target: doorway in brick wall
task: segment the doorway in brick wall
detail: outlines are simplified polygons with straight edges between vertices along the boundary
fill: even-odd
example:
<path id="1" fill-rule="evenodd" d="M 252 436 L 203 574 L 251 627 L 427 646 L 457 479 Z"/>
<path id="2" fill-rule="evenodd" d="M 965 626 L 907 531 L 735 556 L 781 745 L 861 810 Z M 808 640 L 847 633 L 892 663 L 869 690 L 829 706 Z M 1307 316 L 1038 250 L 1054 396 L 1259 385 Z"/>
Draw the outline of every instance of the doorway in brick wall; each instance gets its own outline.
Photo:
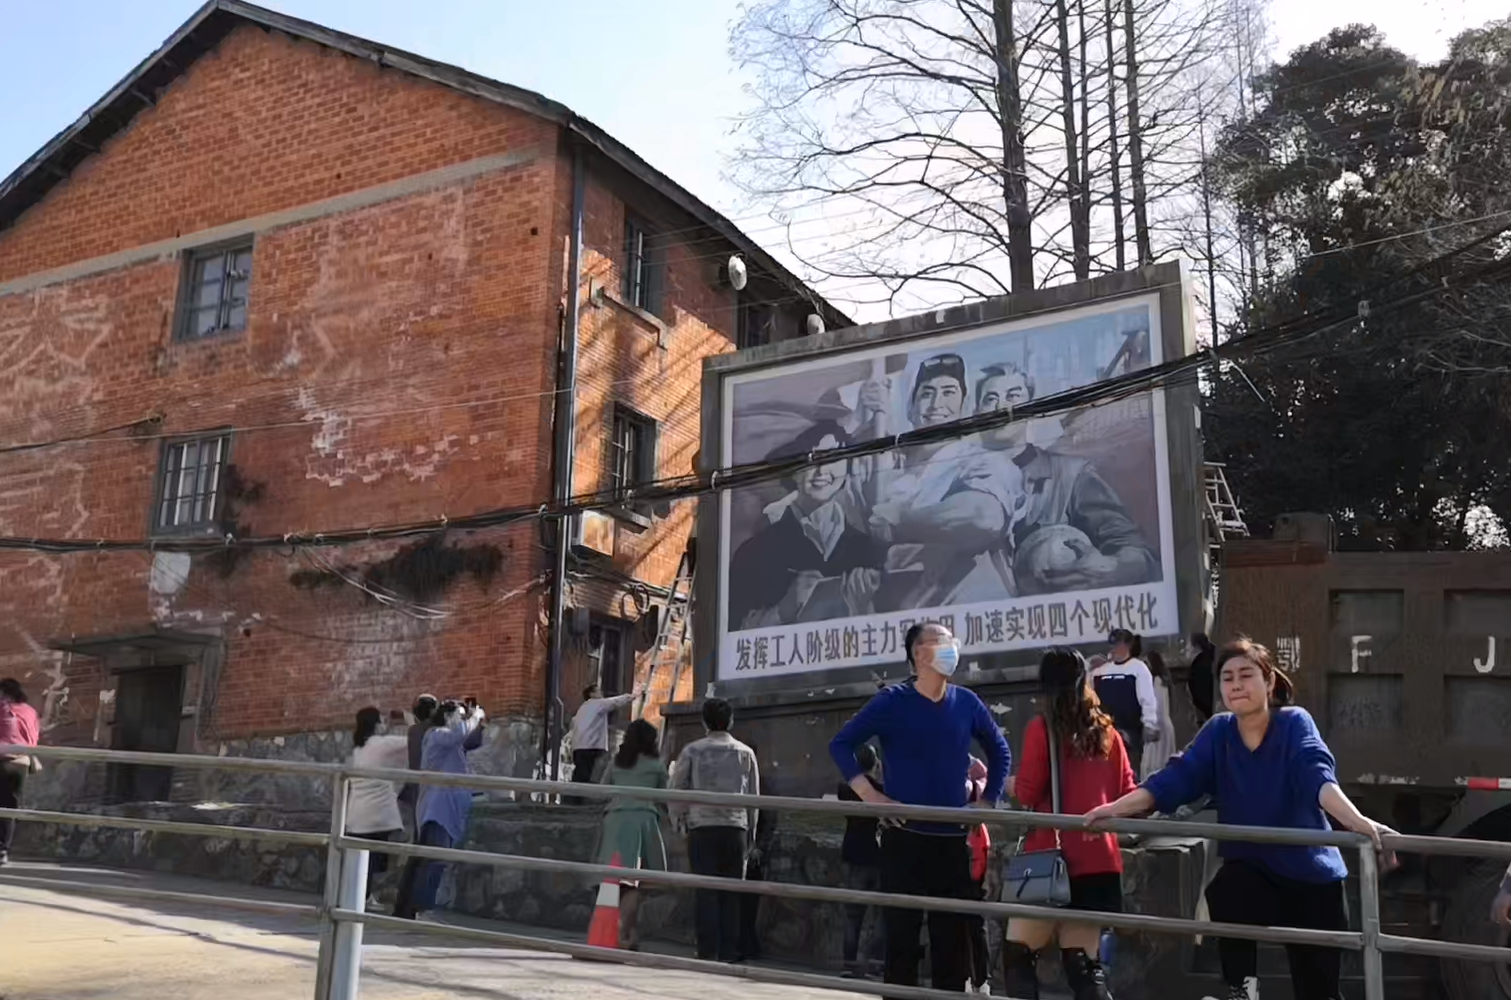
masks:
<path id="1" fill-rule="evenodd" d="M 182 665 L 154 665 L 120 671 L 117 677 L 112 749 L 168 753 L 177 752 L 182 718 L 185 669 Z M 113 763 L 108 766 L 107 788 L 110 801 L 114 803 L 168 801 L 171 795 L 173 769 L 169 767 Z"/>

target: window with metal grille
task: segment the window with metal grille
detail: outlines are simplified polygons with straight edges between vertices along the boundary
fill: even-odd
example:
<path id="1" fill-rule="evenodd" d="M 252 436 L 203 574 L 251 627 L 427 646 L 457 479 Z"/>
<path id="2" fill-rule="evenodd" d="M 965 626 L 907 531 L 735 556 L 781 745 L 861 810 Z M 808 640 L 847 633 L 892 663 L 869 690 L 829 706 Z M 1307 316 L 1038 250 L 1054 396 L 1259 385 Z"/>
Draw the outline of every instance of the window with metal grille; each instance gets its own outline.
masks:
<path id="1" fill-rule="evenodd" d="M 643 221 L 633 216 L 626 216 L 625 232 L 624 298 L 630 305 L 656 315 L 661 307 L 664 267 L 654 235 Z"/>
<path id="2" fill-rule="evenodd" d="M 599 684 L 603 696 L 614 696 L 626 690 L 622 667 L 624 659 L 624 633 L 618 625 L 595 620 L 589 627 L 588 639 L 589 678 Z"/>
<path id="3" fill-rule="evenodd" d="M 154 520 L 155 531 L 160 534 L 195 532 L 215 528 L 220 511 L 221 492 L 230 439 L 227 434 L 167 442 L 162 452 Z"/>
<path id="4" fill-rule="evenodd" d="M 197 250 L 190 254 L 186 269 L 185 289 L 180 309 L 179 337 L 191 340 L 245 329 L 247 320 L 248 294 L 252 264 L 252 246 L 250 241 L 233 245 Z"/>
<path id="5" fill-rule="evenodd" d="M 775 311 L 770 305 L 754 302 L 741 302 L 738 318 L 737 346 L 742 349 L 770 344 L 774 338 Z"/>
<path id="6" fill-rule="evenodd" d="M 611 489 L 621 498 L 633 487 L 652 482 L 656 479 L 656 423 L 652 419 L 625 407 L 615 405 L 609 448 L 609 469 Z"/>

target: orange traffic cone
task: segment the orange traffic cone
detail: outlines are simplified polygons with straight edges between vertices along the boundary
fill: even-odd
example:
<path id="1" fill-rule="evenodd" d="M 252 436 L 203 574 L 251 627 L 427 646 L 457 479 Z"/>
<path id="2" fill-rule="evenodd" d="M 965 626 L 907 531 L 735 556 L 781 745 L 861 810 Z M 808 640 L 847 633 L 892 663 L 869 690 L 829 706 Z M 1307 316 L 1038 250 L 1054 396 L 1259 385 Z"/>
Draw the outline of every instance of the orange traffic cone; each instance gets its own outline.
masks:
<path id="1" fill-rule="evenodd" d="M 619 948 L 619 928 L 620 880 L 610 879 L 602 882 L 589 930 L 587 942 L 590 946 L 611 949 Z M 611 867 L 622 867 L 621 856 L 616 852 L 609 861 Z"/>

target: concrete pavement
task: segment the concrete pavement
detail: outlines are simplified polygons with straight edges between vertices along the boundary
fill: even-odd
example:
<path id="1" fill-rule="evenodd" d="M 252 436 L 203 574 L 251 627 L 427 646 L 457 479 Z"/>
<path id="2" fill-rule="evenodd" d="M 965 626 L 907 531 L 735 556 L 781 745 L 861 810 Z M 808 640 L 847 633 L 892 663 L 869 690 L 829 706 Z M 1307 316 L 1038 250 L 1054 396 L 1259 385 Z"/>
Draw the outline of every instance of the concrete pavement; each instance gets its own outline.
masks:
<path id="1" fill-rule="evenodd" d="M 309 897 L 186 878 L 52 865 L 14 864 L 0 870 L 0 1000 L 223 1000 L 301 1000 L 312 997 L 319 932 L 315 923 L 196 905 L 131 902 L 8 882 L 9 877 L 133 885 L 211 897 L 231 894 L 274 901 L 313 902 Z M 369 929 L 364 955 L 363 1000 L 649 1000 L 857 1000 L 858 994 L 762 984 L 736 978 L 585 963 L 546 953 L 451 945 L 433 935 L 376 933 Z"/>

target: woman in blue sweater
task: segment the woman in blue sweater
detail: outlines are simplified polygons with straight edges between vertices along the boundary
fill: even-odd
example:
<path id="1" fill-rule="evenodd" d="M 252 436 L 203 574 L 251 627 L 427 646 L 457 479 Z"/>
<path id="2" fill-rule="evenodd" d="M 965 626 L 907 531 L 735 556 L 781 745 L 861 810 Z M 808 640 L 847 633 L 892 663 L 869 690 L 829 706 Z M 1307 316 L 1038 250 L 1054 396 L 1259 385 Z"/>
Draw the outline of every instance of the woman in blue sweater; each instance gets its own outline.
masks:
<path id="1" fill-rule="evenodd" d="M 1214 715 L 1187 748 L 1134 792 L 1086 814 L 1087 823 L 1157 811 L 1168 813 L 1207 794 L 1216 799 L 1219 821 L 1224 824 L 1329 830 L 1329 816 L 1342 828 L 1379 840 L 1389 829 L 1364 816 L 1337 784 L 1334 759 L 1307 711 L 1289 705 L 1294 692 L 1290 679 L 1275 666 L 1269 649 L 1241 638 L 1222 647 L 1214 661 L 1227 714 Z M 1345 863 L 1338 848 L 1223 842 L 1218 852 L 1225 861 L 1205 892 L 1212 920 L 1220 922 L 1330 930 L 1348 930 L 1344 896 Z M 1340 952 L 1335 948 L 1286 945 L 1295 1000 L 1339 1000 Z M 1251 940 L 1219 939 L 1219 951 L 1228 1000 L 1258 1000 L 1257 943 Z"/>

